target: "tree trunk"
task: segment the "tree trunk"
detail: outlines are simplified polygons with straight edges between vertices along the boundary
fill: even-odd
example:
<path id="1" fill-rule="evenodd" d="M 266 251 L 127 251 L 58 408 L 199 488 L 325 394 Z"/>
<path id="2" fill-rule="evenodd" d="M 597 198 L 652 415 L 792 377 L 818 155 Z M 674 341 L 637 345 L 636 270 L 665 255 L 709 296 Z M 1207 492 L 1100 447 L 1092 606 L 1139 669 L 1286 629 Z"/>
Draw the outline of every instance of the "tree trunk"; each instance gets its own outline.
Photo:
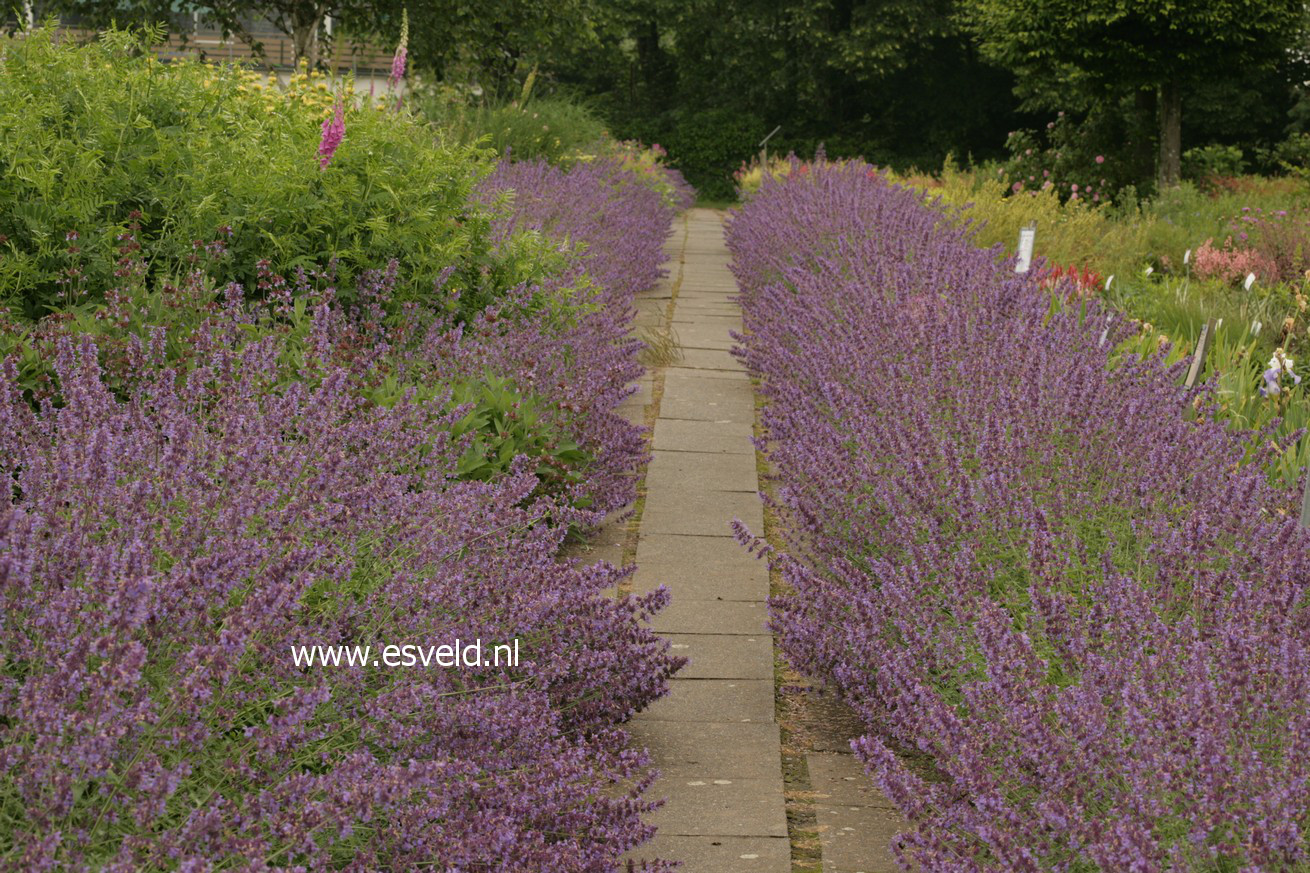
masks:
<path id="1" fill-rule="evenodd" d="M 298 4 L 292 17 L 292 37 L 295 54 L 295 62 L 297 66 L 302 58 L 307 61 L 311 69 L 315 68 L 319 61 L 319 31 L 324 18 L 324 10 L 315 3 Z"/>
<path id="2" fill-rule="evenodd" d="M 1132 145 L 1133 181 L 1145 193 L 1156 176 L 1156 163 L 1155 144 L 1158 125 L 1157 91 L 1144 89 L 1136 92 L 1134 110 L 1130 131 Z"/>
<path id="3" fill-rule="evenodd" d="M 1159 98 L 1160 142 L 1158 169 L 1158 180 L 1160 189 L 1175 187 L 1179 183 L 1181 167 L 1181 92 L 1176 81 L 1170 81 L 1161 85 Z"/>

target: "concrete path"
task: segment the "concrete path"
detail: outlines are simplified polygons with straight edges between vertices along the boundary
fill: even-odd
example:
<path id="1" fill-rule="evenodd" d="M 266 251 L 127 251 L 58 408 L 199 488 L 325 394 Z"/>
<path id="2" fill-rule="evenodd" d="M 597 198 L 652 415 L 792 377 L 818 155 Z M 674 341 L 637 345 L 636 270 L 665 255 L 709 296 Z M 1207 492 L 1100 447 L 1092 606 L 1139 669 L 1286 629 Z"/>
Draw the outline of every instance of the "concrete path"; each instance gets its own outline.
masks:
<path id="1" fill-rule="evenodd" d="M 600 530 L 578 554 L 585 559 L 638 565 L 630 589 L 641 593 L 665 584 L 674 597 L 653 624 L 690 663 L 672 682 L 672 693 L 628 724 L 634 744 L 648 747 L 662 775 L 649 796 L 666 798 L 666 805 L 652 817 L 658 836 L 629 857 L 681 861 L 684 873 L 888 873 L 897 869 L 888 848 L 893 835 L 906 827 L 850 754 L 849 739 L 859 731 L 858 721 L 832 701 L 801 690 L 779 695 L 773 638 L 766 628 L 770 583 L 766 564 L 749 556 L 733 537 L 730 522 L 738 517 L 759 533 L 764 527 L 756 453 L 751 440 L 756 414 L 754 392 L 745 371 L 729 353 L 734 343 L 728 332 L 742 328 L 719 212 L 696 209 L 682 219 L 668 245 L 670 276 L 638 298 L 635 331 L 646 338 L 665 335 L 678 341 L 673 358 L 652 366 L 622 410 L 630 420 L 652 426 L 652 454 L 635 519 L 618 518 Z M 799 845 L 817 842 L 823 854 L 792 847 L 793 838 Z M 784 713 L 787 748 L 776 714 Z"/>
<path id="2" fill-rule="evenodd" d="M 740 310 L 730 299 L 736 292 L 718 213 L 695 209 L 687 216 L 680 282 L 670 319 L 681 350 L 680 361 L 664 369 L 636 549 L 635 592 L 667 585 L 674 603 L 656 618 L 655 625 L 691 663 L 672 681 L 672 693 L 629 724 L 634 743 L 649 747 L 662 776 L 651 793 L 668 801 L 652 818 L 659 835 L 633 857 L 681 860 L 687 873 L 785 873 L 791 869 L 778 725 L 774 717 L 773 639 L 766 629 L 769 582 L 766 565 L 746 554 L 733 538 L 731 521 L 739 517 L 758 532 L 763 524 L 752 435 L 755 416 L 753 388 L 743 368 L 730 356 L 730 330 L 741 330 Z"/>

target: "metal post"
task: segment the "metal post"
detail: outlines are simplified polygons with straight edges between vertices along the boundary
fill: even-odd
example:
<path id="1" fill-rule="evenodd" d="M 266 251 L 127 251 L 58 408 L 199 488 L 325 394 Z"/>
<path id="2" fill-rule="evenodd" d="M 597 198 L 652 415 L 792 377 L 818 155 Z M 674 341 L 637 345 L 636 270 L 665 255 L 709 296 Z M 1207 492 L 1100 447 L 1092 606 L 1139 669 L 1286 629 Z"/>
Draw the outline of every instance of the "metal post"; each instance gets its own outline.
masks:
<path id="1" fill-rule="evenodd" d="M 767 142 L 781 129 L 781 125 L 777 125 L 758 145 L 761 150 L 761 163 L 763 167 L 767 167 Z"/>

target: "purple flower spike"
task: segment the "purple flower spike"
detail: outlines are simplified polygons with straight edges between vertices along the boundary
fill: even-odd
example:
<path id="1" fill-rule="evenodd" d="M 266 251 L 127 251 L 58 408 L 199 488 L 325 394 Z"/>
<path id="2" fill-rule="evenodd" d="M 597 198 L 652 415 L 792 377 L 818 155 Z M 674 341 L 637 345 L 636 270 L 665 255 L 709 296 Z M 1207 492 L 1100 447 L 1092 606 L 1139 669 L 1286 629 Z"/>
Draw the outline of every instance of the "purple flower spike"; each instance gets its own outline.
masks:
<path id="1" fill-rule="evenodd" d="M 345 131 L 343 102 L 338 98 L 332 117 L 323 120 L 321 139 L 319 148 L 320 168 L 326 168 L 343 140 Z"/>
<path id="2" fill-rule="evenodd" d="M 768 554 L 786 593 L 770 599 L 771 626 L 790 665 L 837 688 L 867 729 L 852 745 L 876 783 L 908 821 L 895 850 L 904 869 L 982 873 L 1065 870 L 1302 870 L 1310 848 L 1310 534 L 1299 525 L 1301 488 L 1270 481 L 1265 457 L 1251 458 L 1250 437 L 1210 415 L 1186 414 L 1197 400 L 1160 357 L 1109 356 L 1130 328 L 1115 326 L 1101 345 L 1105 312 L 1095 300 L 1054 311 L 1040 273 L 1016 274 L 941 208 L 851 162 L 773 176 L 728 219 L 728 243 L 745 313 L 738 352 L 761 387 L 763 449 L 776 471 L 784 541 Z M 1261 378 L 1267 397 L 1293 390 L 1296 363 L 1279 348 Z M 906 761 L 896 748 L 927 752 L 933 766 Z M 745 545 L 763 545 L 739 526 Z"/>
<path id="3" fill-rule="evenodd" d="M 407 7 L 402 13 L 402 23 L 400 39 L 395 53 L 393 57 L 389 79 L 389 88 L 395 89 L 404 77 L 406 68 L 409 30 Z"/>

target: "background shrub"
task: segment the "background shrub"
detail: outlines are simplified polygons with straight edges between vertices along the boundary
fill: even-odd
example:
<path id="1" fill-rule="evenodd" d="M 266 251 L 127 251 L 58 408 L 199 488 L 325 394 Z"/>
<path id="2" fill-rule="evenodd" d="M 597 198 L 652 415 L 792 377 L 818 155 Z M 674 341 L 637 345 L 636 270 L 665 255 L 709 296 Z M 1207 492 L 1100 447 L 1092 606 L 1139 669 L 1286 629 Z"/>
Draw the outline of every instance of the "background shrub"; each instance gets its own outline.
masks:
<path id="1" fill-rule="evenodd" d="M 51 30 L 41 30 L 0 44 L 0 296 L 30 319 L 58 305 L 113 288 L 121 236 L 135 223 L 134 237 L 154 275 L 183 273 L 209 245 L 231 254 L 212 277 L 257 287 L 256 263 L 264 259 L 279 273 L 333 263 L 344 290 L 362 271 L 399 263 L 397 301 L 428 299 L 438 278 L 443 276 L 445 297 L 471 312 L 538 270 L 537 252 L 491 246 L 492 211 L 471 204 L 475 184 L 492 168 L 488 154 L 444 138 L 394 110 L 393 98 L 371 102 L 345 92 L 345 138 L 326 168 L 318 160 L 320 125 L 336 102 L 325 79 L 299 74 L 285 90 L 247 70 L 189 62 L 161 63 L 141 50 L 148 37 L 113 31 L 91 46 L 58 45 Z"/>
<path id="2" fill-rule="evenodd" d="M 1201 183 L 1215 176 L 1236 176 L 1241 174 L 1245 167 L 1244 155 L 1241 148 L 1237 146 L 1209 145 L 1186 150 L 1182 156 L 1182 168 L 1184 177 Z"/>
<path id="3" fill-rule="evenodd" d="M 730 200 L 736 197 L 732 174 L 745 161 L 758 151 L 757 143 L 769 132 L 760 119 L 750 114 L 726 109 L 716 109 L 684 114 L 672 129 L 667 146 L 671 162 L 705 198 L 713 200 Z"/>
<path id="4" fill-rule="evenodd" d="M 420 114 L 456 142 L 490 147 L 497 155 L 515 160 L 544 160 L 555 165 L 568 165 L 582 155 L 603 151 L 610 137 L 603 122 L 586 106 L 562 97 L 532 97 L 530 83 L 519 96 L 511 100 L 486 99 L 470 94 L 467 88 L 457 88 L 439 83 L 419 87 L 411 98 L 412 104 Z"/>

